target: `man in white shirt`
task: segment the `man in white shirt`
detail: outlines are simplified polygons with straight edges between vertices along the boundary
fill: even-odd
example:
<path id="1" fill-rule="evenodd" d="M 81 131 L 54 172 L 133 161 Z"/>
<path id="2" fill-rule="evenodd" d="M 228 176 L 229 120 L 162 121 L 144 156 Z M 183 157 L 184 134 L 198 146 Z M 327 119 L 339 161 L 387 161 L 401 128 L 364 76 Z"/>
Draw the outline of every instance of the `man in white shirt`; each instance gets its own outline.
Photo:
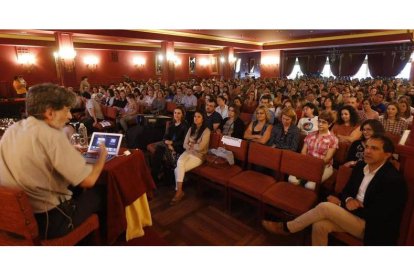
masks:
<path id="1" fill-rule="evenodd" d="M 285 235 L 303 230 L 308 226 L 312 224 L 312 245 L 327 245 L 329 232 L 346 232 L 364 241 L 364 245 L 396 245 L 399 233 L 399 227 L 406 199 L 407 188 L 403 177 L 388 160 L 392 155 L 394 148 L 392 141 L 384 135 L 375 135 L 367 141 L 364 156 L 364 162 L 360 162 L 356 165 L 348 182 L 339 198 L 334 196 L 328 196 L 328 202 L 321 203 L 314 208 L 293 220 L 281 223 L 262 221 L 263 226 L 272 233 Z"/>

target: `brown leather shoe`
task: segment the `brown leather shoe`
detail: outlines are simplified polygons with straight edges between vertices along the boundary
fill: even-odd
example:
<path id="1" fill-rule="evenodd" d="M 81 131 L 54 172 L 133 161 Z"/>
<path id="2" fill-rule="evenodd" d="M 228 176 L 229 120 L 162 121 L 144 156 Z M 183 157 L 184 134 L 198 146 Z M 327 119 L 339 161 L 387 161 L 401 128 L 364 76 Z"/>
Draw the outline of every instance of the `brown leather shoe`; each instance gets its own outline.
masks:
<path id="1" fill-rule="evenodd" d="M 262 224 L 265 229 L 270 232 L 277 235 L 287 235 L 291 234 L 290 232 L 286 232 L 283 228 L 283 223 L 281 222 L 275 222 L 264 220 L 262 220 Z"/>
<path id="2" fill-rule="evenodd" d="M 177 196 L 176 194 L 170 202 L 170 205 L 175 205 L 181 201 L 182 201 L 182 198 L 183 200 L 185 194 L 184 193 L 183 191 L 182 193 Z"/>

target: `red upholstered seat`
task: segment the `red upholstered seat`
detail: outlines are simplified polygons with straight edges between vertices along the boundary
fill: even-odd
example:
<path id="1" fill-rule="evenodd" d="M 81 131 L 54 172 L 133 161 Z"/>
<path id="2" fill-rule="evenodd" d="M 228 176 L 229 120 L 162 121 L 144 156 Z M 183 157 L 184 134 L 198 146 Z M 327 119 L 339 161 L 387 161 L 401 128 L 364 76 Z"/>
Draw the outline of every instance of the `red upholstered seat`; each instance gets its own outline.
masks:
<path id="1" fill-rule="evenodd" d="M 216 168 L 207 165 L 203 165 L 198 167 L 191 171 L 193 173 L 197 175 L 207 179 L 212 182 L 226 186 L 230 178 L 235 176 L 241 172 L 242 168 L 236 165 L 234 165 L 224 169 Z"/>
<path id="2" fill-rule="evenodd" d="M 347 155 L 351 144 L 347 142 L 339 142 L 338 147 L 338 148 L 335 152 L 333 159 L 336 165 L 338 165 L 338 167 L 346 162 Z"/>
<path id="3" fill-rule="evenodd" d="M 96 124 L 98 125 L 94 127 L 95 130 L 100 131 L 107 131 L 112 130 L 115 128 L 116 124 L 116 120 L 118 112 L 118 111 L 115 107 L 111 107 L 104 105 L 101 104 L 100 106 L 104 117 L 106 122 L 108 122 L 111 124 L 108 126 L 103 126 L 100 124 Z"/>
<path id="4" fill-rule="evenodd" d="M 263 174 L 259 172 L 248 170 L 250 171 L 245 171 L 233 177 L 229 181 L 229 185 L 231 188 L 257 199 L 261 199 L 262 194 L 267 190 L 274 184 L 276 183 L 276 178 Z"/>
<path id="5" fill-rule="evenodd" d="M 220 141 L 222 137 L 222 135 L 217 133 L 211 133 L 209 144 L 209 147 L 210 149 L 214 148 L 218 148 L 220 144 Z"/>
<path id="6" fill-rule="evenodd" d="M 287 182 L 278 182 L 262 194 L 262 201 L 267 204 L 274 206 L 291 214 L 295 216 L 298 216 L 304 213 L 316 205 L 318 198 L 317 194 L 313 191 L 302 187 L 303 186 L 297 186 Z"/>
<path id="7" fill-rule="evenodd" d="M 218 145 L 225 148 L 233 152 L 234 159 L 239 161 L 241 164 L 241 166 L 237 165 L 236 164 L 224 169 L 219 168 L 215 168 L 207 165 L 200 166 L 192 170 L 191 172 L 199 176 L 204 178 L 210 182 L 213 182 L 227 187 L 228 180 L 242 171 L 247 155 L 248 143 L 243 140 L 240 147 L 225 145 L 221 142 L 221 135 L 218 137 L 214 137 L 214 139 L 219 138 Z M 212 142 L 217 144 L 217 141 Z"/>
<path id="8" fill-rule="evenodd" d="M 343 189 L 346 185 L 352 173 L 352 168 L 344 166 L 340 166 L 337 172 L 335 187 L 334 192 L 335 190 L 335 194 L 339 194 Z"/>
<path id="9" fill-rule="evenodd" d="M 279 182 L 263 193 L 262 200 L 263 202 L 276 208 L 287 212 L 293 215 L 297 216 L 311 209 L 318 201 L 318 190 L 321 180 L 324 168 L 324 164 L 323 160 L 312 157 L 287 150 L 283 150 L 280 172 L 289 175 L 293 175 L 301 179 L 316 182 L 315 191 L 307 189 L 301 186 L 285 182 Z"/>
<path id="10" fill-rule="evenodd" d="M 99 227 L 98 215 L 94 214 L 89 217 L 79 226 L 65 236 L 53 239 L 45 240 L 40 240 L 38 234 L 38 226 L 34 216 L 33 211 L 26 194 L 21 190 L 0 186 L 0 201 L 2 205 L 0 209 L 0 245 L 41 245 L 54 246 L 65 245 L 63 246 L 75 245 L 92 232 L 97 235 L 100 235 L 96 232 Z"/>
<path id="11" fill-rule="evenodd" d="M 231 189 L 236 190 L 256 199 L 261 199 L 261 194 L 277 182 L 276 178 L 253 170 L 246 170 L 233 177 L 229 180 L 228 185 Z M 274 172 L 278 172 L 280 164 L 282 150 L 273 148 L 257 143 L 252 142 L 249 147 L 248 156 L 248 163 L 251 165 L 258 165 L 273 170 Z"/>

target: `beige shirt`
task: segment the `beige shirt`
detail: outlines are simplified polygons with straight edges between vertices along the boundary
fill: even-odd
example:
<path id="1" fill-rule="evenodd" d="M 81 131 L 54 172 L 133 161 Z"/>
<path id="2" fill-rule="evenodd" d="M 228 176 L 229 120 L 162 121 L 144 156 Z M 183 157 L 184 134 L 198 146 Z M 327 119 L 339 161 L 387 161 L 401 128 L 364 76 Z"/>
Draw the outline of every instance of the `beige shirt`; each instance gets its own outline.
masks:
<path id="1" fill-rule="evenodd" d="M 88 99 L 86 103 L 86 108 L 88 111 L 89 116 L 93 118 L 93 114 L 95 114 L 96 119 L 100 119 L 103 120 L 104 118 L 100 104 L 94 99 Z"/>
<path id="2" fill-rule="evenodd" d="M 193 148 L 191 151 L 189 144 L 190 140 L 194 142 L 196 136 L 192 136 L 190 135 L 191 131 L 191 127 L 189 129 L 186 136 L 184 141 L 184 145 L 183 145 L 186 151 L 195 156 L 203 160 L 205 159 L 205 155 L 207 154 L 209 146 L 210 136 L 211 132 L 209 128 L 206 128 L 203 133 L 193 146 Z"/>
<path id="3" fill-rule="evenodd" d="M 70 185 L 75 186 L 82 182 L 92 171 L 92 166 L 87 164 L 81 155 L 70 143 L 63 131 L 52 128 L 42 120 L 35 119 L 33 116 L 12 125 L 5 133 L 0 142 L 0 185 L 11 187 L 18 187 L 26 192 L 35 213 L 45 212 L 59 205 L 61 201 L 71 198 L 72 192 L 66 188 Z"/>

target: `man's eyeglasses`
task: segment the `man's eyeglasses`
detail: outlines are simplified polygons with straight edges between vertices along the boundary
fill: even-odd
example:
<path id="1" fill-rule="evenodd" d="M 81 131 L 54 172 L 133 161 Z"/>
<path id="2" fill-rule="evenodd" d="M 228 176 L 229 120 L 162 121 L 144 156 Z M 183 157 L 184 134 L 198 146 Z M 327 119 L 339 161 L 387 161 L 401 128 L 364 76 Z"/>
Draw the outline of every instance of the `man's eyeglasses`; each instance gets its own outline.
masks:
<path id="1" fill-rule="evenodd" d="M 321 124 L 329 124 L 327 121 L 323 120 L 319 119 L 321 120 L 318 120 L 318 123 Z"/>

